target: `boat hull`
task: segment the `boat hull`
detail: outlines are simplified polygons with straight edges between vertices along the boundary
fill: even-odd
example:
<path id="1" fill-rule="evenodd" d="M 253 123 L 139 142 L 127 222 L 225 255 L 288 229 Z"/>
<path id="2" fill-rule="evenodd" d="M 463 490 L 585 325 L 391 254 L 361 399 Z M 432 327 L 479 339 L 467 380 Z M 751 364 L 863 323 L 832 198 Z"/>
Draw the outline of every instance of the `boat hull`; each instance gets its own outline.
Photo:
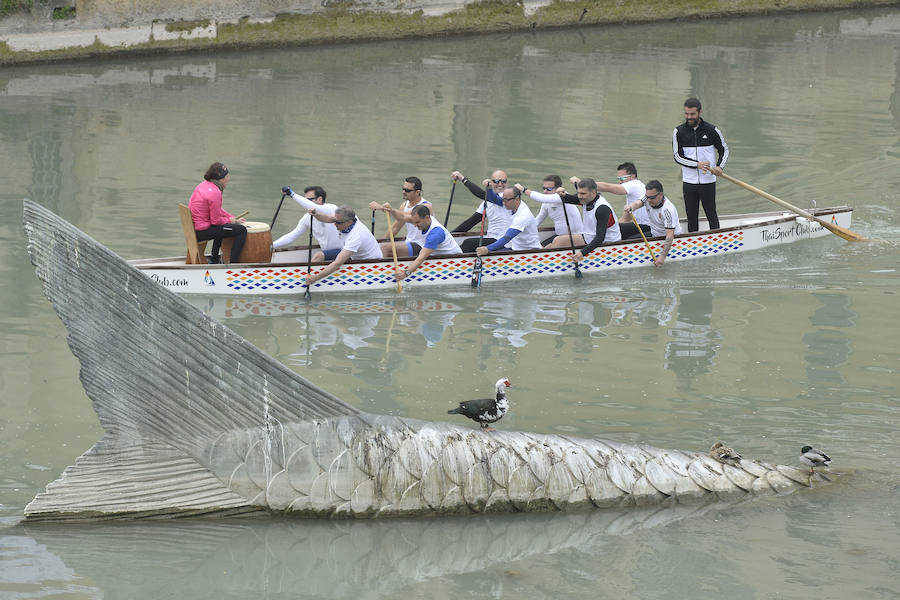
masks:
<path id="1" fill-rule="evenodd" d="M 295 295 L 305 293 L 306 260 L 279 261 L 276 255 L 276 262 L 269 264 L 237 265 L 186 265 L 179 259 L 153 259 L 129 261 L 153 280 L 176 293 L 247 295 Z M 743 252 L 831 235 L 822 225 L 791 213 L 770 212 L 721 217 L 723 229 L 677 235 L 666 262 L 677 262 Z M 549 278 L 572 275 L 571 249 L 541 250 L 490 254 L 482 260 L 482 283 Z M 348 262 L 336 272 L 314 284 L 312 291 L 353 292 L 396 288 L 392 259 Z M 404 287 L 459 287 L 470 284 L 475 261 L 473 253 L 431 258 L 404 281 Z M 652 266 L 652 259 L 644 241 L 637 239 L 600 246 L 578 265 L 583 274 L 603 273 L 612 270 Z M 849 206 L 816 210 L 816 216 L 845 228 L 850 226 L 852 210 Z M 663 248 L 663 238 L 653 238 L 648 242 L 655 255 Z M 315 272 L 323 268 L 324 264 L 315 264 L 310 269 Z"/>

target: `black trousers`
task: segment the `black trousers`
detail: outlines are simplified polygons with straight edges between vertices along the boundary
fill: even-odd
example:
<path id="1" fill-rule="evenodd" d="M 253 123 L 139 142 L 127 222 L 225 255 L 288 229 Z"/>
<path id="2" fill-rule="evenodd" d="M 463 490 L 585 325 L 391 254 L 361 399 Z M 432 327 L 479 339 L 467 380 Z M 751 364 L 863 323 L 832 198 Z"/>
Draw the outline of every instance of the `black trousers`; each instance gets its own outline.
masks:
<path id="1" fill-rule="evenodd" d="M 464 240 L 460 247 L 463 252 L 474 252 L 479 245 L 484 246 L 486 246 L 496 241 L 496 238 L 488 238 L 486 237 L 482 239 L 480 244 L 478 238 L 471 238 Z"/>
<path id="2" fill-rule="evenodd" d="M 637 226 L 634 222 L 630 222 L 626 223 L 620 223 L 619 226 L 622 239 L 639 238 L 640 236 Z M 651 226 L 644 224 L 640 226 L 643 232 L 645 237 L 651 237 Z"/>
<path id="3" fill-rule="evenodd" d="M 220 250 L 222 239 L 226 237 L 231 237 L 235 238 L 232 244 L 231 253 L 229 262 L 234 263 L 238 262 L 243 247 L 247 236 L 247 230 L 244 225 L 237 223 L 230 223 L 225 225 L 219 226 L 214 225 L 205 230 L 196 231 L 197 241 L 213 240 L 211 255 L 214 260 L 218 257 Z"/>
<path id="4" fill-rule="evenodd" d="M 688 232 L 698 231 L 699 227 L 699 208 L 702 203 L 709 225 L 709 229 L 719 229 L 719 221 L 716 209 L 716 190 L 715 183 L 695 184 L 683 182 L 683 194 L 688 228 Z"/>

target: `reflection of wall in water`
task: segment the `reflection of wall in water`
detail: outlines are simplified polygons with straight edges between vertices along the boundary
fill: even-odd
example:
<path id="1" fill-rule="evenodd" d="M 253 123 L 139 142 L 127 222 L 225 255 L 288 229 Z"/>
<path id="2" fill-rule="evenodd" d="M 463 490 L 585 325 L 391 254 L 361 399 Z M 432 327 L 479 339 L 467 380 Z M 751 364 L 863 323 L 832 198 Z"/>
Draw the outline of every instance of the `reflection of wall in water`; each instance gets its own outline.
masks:
<path id="1" fill-rule="evenodd" d="M 819 293 L 811 295 L 823 304 L 810 316 L 810 323 L 817 328 L 803 335 L 803 341 L 809 348 L 805 356 L 808 381 L 812 384 L 842 384 L 846 381 L 837 367 L 846 364 L 852 351 L 851 341 L 843 329 L 853 327 L 857 314 L 849 309 L 851 302 L 849 296 L 842 294 L 826 294 Z"/>
<path id="2" fill-rule="evenodd" d="M 709 372 L 716 356 L 721 338 L 720 334 L 711 327 L 713 292 L 712 288 L 698 288 L 694 289 L 682 289 L 676 322 L 666 333 L 674 340 L 667 343 L 665 351 L 666 368 L 675 372 L 679 379 L 690 379 Z"/>
<path id="3" fill-rule="evenodd" d="M 59 211 L 59 200 L 62 183 L 62 160 L 60 150 L 62 141 L 58 132 L 45 130 L 38 132 L 30 137 L 28 147 L 32 162 L 32 182 L 28 189 L 29 197 L 35 199 L 45 206 L 55 211 Z"/>

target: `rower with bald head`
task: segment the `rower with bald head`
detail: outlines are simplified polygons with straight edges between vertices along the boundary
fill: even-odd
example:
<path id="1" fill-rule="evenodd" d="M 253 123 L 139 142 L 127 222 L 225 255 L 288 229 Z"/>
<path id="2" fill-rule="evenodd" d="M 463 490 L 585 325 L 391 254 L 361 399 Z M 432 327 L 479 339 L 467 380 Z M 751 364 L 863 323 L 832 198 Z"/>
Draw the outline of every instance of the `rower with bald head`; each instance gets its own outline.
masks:
<path id="1" fill-rule="evenodd" d="M 529 250 L 541 248 L 536 219 L 530 209 L 522 200 L 520 191 L 517 187 L 505 188 L 500 199 L 504 210 L 509 213 L 511 220 L 508 228 L 500 238 L 489 244 L 476 247 L 476 252 L 479 256 L 483 256 L 491 252 L 509 250 Z M 491 200 L 494 195 L 492 191 L 488 191 L 487 200 Z"/>
<path id="2" fill-rule="evenodd" d="M 455 181 L 461 181 L 474 196 L 485 201 L 478 205 L 477 209 L 468 219 L 451 231 L 455 232 L 467 232 L 480 223 L 483 233 L 481 244 L 486 245 L 493 243 L 502 237 L 509 227 L 512 217 L 511 213 L 503 207 L 500 197 L 507 188 L 508 176 L 504 170 L 495 170 L 489 179 L 483 180 L 481 188 L 458 171 L 454 171 L 450 177 Z M 479 239 L 472 238 L 464 241 L 461 247 L 464 252 L 473 252 L 479 244 Z M 483 229 L 487 220 L 487 230 Z M 489 198 L 489 191 L 494 195 Z"/>

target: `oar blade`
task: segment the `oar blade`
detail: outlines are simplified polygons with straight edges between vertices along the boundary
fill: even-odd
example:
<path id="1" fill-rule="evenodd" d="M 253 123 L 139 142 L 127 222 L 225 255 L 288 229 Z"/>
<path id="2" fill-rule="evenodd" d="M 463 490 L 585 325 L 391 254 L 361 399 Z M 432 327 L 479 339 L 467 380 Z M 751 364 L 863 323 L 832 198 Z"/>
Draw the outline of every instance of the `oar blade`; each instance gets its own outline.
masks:
<path id="1" fill-rule="evenodd" d="M 850 230 L 835 224 L 821 221 L 821 224 L 828 230 L 842 238 L 849 241 L 871 241 L 870 238 L 860 235 Z"/>
<path id="2" fill-rule="evenodd" d="M 471 280 L 471 287 L 476 288 L 480 287 L 481 280 L 482 264 L 482 260 L 480 256 L 475 258 Z"/>
<path id="3" fill-rule="evenodd" d="M 809 220 L 815 221 L 833 233 L 846 240 L 851 241 L 871 241 L 871 240 L 850 230 L 833 223 L 828 222 L 783 200 L 727 174 L 722 172 L 721 177 L 776 204 Z"/>

